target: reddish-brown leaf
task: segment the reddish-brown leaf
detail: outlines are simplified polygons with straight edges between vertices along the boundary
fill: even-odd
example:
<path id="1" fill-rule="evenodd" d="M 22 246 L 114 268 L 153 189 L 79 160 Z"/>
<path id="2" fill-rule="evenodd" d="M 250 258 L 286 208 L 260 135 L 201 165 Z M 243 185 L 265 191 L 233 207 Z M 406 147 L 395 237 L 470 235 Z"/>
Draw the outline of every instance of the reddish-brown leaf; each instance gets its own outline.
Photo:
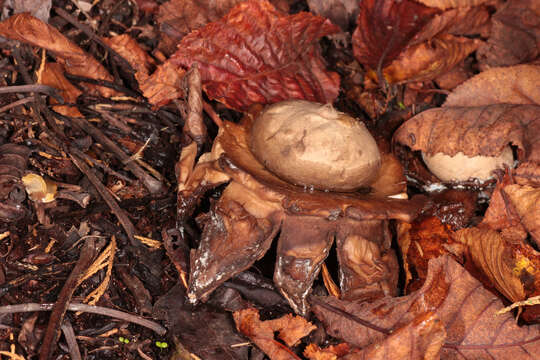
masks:
<path id="1" fill-rule="evenodd" d="M 77 98 L 82 92 L 65 78 L 64 73 L 64 67 L 58 63 L 51 63 L 47 62 L 43 66 L 38 78 L 38 83 L 39 83 L 53 87 L 59 90 L 61 95 L 63 98 L 65 103 L 75 103 Z M 57 112 L 66 116 L 78 117 L 82 116 L 77 107 L 68 105 L 56 105 L 52 108 Z M 50 102 L 54 104 L 57 102 L 51 98 Z"/>
<path id="2" fill-rule="evenodd" d="M 477 6 L 475 7 L 454 8 L 445 11 L 440 14 L 435 15 L 412 40 L 410 45 L 417 44 L 430 39 L 440 34 L 446 33 L 453 35 L 472 35 L 483 31 L 488 24 L 490 18 L 490 14 L 486 6 Z"/>
<path id="3" fill-rule="evenodd" d="M 162 64 L 148 77 L 142 77 L 139 79 L 139 85 L 144 95 L 148 100 L 148 102 L 156 106 L 160 106 L 165 104 L 174 99 L 181 97 L 183 93 L 181 87 L 181 82 L 185 72 L 184 70 L 173 64 L 169 61 Z"/>
<path id="4" fill-rule="evenodd" d="M 540 188 L 534 188 L 530 186 L 522 186 L 515 184 L 504 187 L 503 190 L 513 204 L 524 228 L 528 231 L 536 245 L 540 247 Z"/>
<path id="5" fill-rule="evenodd" d="M 279 332 L 279 336 L 288 346 L 292 346 L 302 338 L 307 335 L 316 328 L 316 327 L 301 317 L 288 314 L 278 319 L 273 320 L 261 321 L 257 310 L 253 308 L 248 308 L 234 312 L 233 316 L 238 330 L 252 341 L 273 360 L 288 360 L 301 359 L 290 350 L 290 349 L 274 339 L 274 332 Z"/>
<path id="6" fill-rule="evenodd" d="M 352 37 L 354 55 L 359 62 L 373 69 L 377 69 L 380 63 L 383 68 L 391 63 L 399 55 L 409 42 L 422 28 L 438 10 L 427 7 L 410 0 L 397 1 L 393 0 L 365 0 L 361 2 L 357 23 L 357 27 Z"/>
<path id="7" fill-rule="evenodd" d="M 262 0 L 251 0 L 238 4 L 222 19 L 193 32 L 182 39 L 177 52 L 171 57 L 171 61 L 182 66 L 189 67 L 194 63 L 198 63 L 203 83 L 203 87 L 209 97 L 217 100 L 236 110 L 244 110 L 256 103 L 266 104 L 294 98 L 329 103 L 336 99 L 339 89 L 339 74 L 327 71 L 317 41 L 323 36 L 338 32 L 339 28 L 323 18 L 309 13 L 300 13 L 287 16 L 276 10 L 269 2 Z"/>
<path id="8" fill-rule="evenodd" d="M 476 50 L 481 43 L 480 40 L 457 37 L 446 34 L 442 34 L 430 40 L 417 45 L 411 46 L 401 53 L 388 67 L 384 68 L 383 73 L 388 82 L 395 83 L 431 80 L 442 74 L 446 73 L 459 63 L 471 53 Z"/>
<path id="9" fill-rule="evenodd" d="M 151 64 L 153 63 L 153 59 L 141 48 L 137 41 L 127 34 L 123 34 L 107 38 L 103 38 L 102 40 L 125 59 L 128 61 L 128 62 L 136 72 L 135 77 L 139 82 L 144 80 L 147 78 Z"/>
<path id="10" fill-rule="evenodd" d="M 480 5 L 484 3 L 490 2 L 492 0 L 415 0 L 429 7 L 433 7 L 445 10 L 445 9 L 454 8 L 470 7 Z"/>
<path id="11" fill-rule="evenodd" d="M 311 360 L 335 360 L 339 357 L 343 356 L 350 352 L 350 348 L 347 343 L 342 343 L 335 345 L 331 345 L 322 349 L 317 345 L 312 343 L 307 346 L 303 353 L 304 356 Z"/>
<path id="12" fill-rule="evenodd" d="M 518 65 L 509 67 L 500 67 L 487 70 L 473 77 L 455 89 L 447 98 L 444 106 L 476 106 L 507 103 L 516 104 L 531 104 L 540 105 L 540 66 L 530 65 Z"/>
<path id="13" fill-rule="evenodd" d="M 26 13 L 22 13 L 13 16 L 0 23 L 0 35 L 8 38 L 28 43 L 35 46 L 41 47 L 49 51 L 55 55 L 58 62 L 63 65 L 66 71 L 71 74 L 102 80 L 113 81 L 112 76 L 108 72 L 98 61 L 88 54 L 53 27 Z M 98 92 L 105 97 L 110 97 L 117 92 L 108 88 L 96 86 L 97 85 L 85 84 L 93 92 Z"/>
<path id="14" fill-rule="evenodd" d="M 423 112 L 410 119 L 397 130 L 394 136 L 394 140 L 409 147 L 413 150 L 420 150 L 432 155 L 439 152 L 452 156 L 459 152 L 469 156 L 483 155 L 490 156 L 499 155 L 506 146 L 511 143 L 520 149 L 519 158 L 540 163 L 540 106 L 526 105 L 496 104 L 496 105 L 472 107 L 448 107 L 431 109 Z"/>
<path id="15" fill-rule="evenodd" d="M 490 67 L 515 65 L 517 64 L 531 61 L 538 57 L 540 46 L 540 2 L 537 0 L 514 0 L 508 2 L 492 16 L 492 27 L 490 36 L 486 44 L 478 50 L 477 57 L 480 63 L 484 64 Z"/>
<path id="16" fill-rule="evenodd" d="M 386 298 L 367 304 L 342 301 L 331 297 L 315 300 L 313 310 L 318 318 L 322 321 L 329 334 L 344 340 L 353 346 L 362 347 L 379 342 L 387 337 L 386 333 L 408 324 L 423 313 L 431 310 L 443 322 L 447 336 L 440 355 L 442 359 L 456 358 L 471 359 L 535 359 L 540 350 L 540 325 L 534 325 L 518 327 L 511 314 L 495 315 L 503 306 L 500 300 L 487 290 L 461 266 L 450 257 L 446 255 L 430 261 L 428 276 L 423 287 L 417 291 L 405 297 L 397 298 Z M 339 308 L 338 312 L 327 305 Z M 370 323 L 370 327 L 365 326 L 365 322 Z M 349 316 L 339 310 L 345 311 Z"/>
<path id="17" fill-rule="evenodd" d="M 161 32 L 179 41 L 183 37 L 190 32 L 203 26 L 210 22 L 216 21 L 226 14 L 232 8 L 244 0 L 222 0 L 218 1 L 212 0 L 172 0 L 166 2 L 159 6 L 159 11 L 156 20 L 159 25 Z"/>

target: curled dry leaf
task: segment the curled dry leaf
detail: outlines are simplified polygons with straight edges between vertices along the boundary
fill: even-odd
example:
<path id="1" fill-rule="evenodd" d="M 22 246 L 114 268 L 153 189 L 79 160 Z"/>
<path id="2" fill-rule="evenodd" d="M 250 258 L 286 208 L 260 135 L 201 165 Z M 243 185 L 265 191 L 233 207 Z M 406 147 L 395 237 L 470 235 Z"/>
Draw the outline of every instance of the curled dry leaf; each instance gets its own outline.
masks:
<path id="1" fill-rule="evenodd" d="M 473 228 L 463 229 L 455 233 L 456 240 L 468 246 L 468 253 L 474 264 L 505 297 L 513 303 L 540 294 L 540 267 L 540 255 L 531 247 L 524 242 L 511 241 L 503 237 L 497 231 L 486 228 Z"/>
<path id="2" fill-rule="evenodd" d="M 509 185 L 503 188 L 503 191 L 508 197 L 512 203 L 521 221 L 521 223 L 531 236 L 536 245 L 540 248 L 540 188 L 534 188 L 530 186 L 522 186 L 515 184 Z"/>
<path id="3" fill-rule="evenodd" d="M 481 40 L 453 36 L 446 34 L 442 34 L 430 40 L 408 48 L 399 55 L 400 56 L 388 66 L 384 68 L 383 73 L 388 82 L 395 83 L 399 83 L 409 81 L 424 81 L 433 79 L 451 69 L 479 47 Z"/>
<path id="4" fill-rule="evenodd" d="M 279 238 L 274 282 L 296 312 L 304 314 L 308 311 L 306 299 L 312 284 L 336 237 L 340 270 L 340 278 L 342 293 L 345 298 L 375 298 L 385 294 L 395 294 L 397 282 L 397 261 L 391 249 L 391 239 L 386 219 L 399 219 L 410 221 L 416 214 L 422 200 L 406 201 L 353 193 L 336 193 L 313 190 L 307 191 L 281 180 L 264 168 L 251 152 L 249 145 L 250 123 L 247 119 L 242 125 L 225 122 L 210 154 L 204 154 L 185 183 L 181 185 L 179 200 L 180 217 L 190 214 L 199 197 L 210 187 L 232 180 L 212 208 L 209 214 L 201 218 L 204 228 L 199 248 L 192 253 L 188 296 L 193 300 L 204 300 L 208 294 L 229 278 L 246 269 L 265 254 L 280 228 L 282 233 Z"/>
<path id="5" fill-rule="evenodd" d="M 394 140 L 409 147 L 413 150 L 420 150 L 430 155 L 437 153 L 443 153 L 452 157 L 460 152 L 468 156 L 484 155 L 489 156 L 499 156 L 509 143 L 519 148 L 518 155 L 519 160 L 525 160 L 540 162 L 540 137 L 538 133 L 540 128 L 540 106 L 526 105 L 496 104 L 496 105 L 472 107 L 450 107 L 430 109 L 415 116 L 402 125 L 394 135 Z"/>
<path id="6" fill-rule="evenodd" d="M 301 338 L 306 336 L 317 327 L 301 317 L 288 314 L 278 319 L 263 321 L 259 320 L 259 314 L 257 310 L 253 308 L 248 308 L 234 312 L 233 316 L 238 330 L 247 337 L 269 356 L 272 360 L 280 360 L 301 359 L 288 348 L 296 344 Z M 279 342 L 274 339 L 274 332 L 279 332 L 278 337 L 284 341 L 288 347 Z"/>
<path id="7" fill-rule="evenodd" d="M 38 83 L 39 83 L 53 87 L 59 90 L 60 94 L 63 98 L 65 103 L 69 103 L 73 104 L 76 103 L 77 98 L 82 92 L 64 77 L 65 68 L 60 64 L 47 62 L 43 65 L 42 70 L 39 74 Z M 56 105 L 52 108 L 57 112 L 66 116 L 79 117 L 83 117 L 76 106 L 66 105 Z M 50 97 L 50 102 L 54 104 L 58 101 Z"/>
<path id="8" fill-rule="evenodd" d="M 20 13 L 12 16 L 6 20 L 0 23 L 0 35 L 10 39 L 21 41 L 36 46 L 41 47 L 49 51 L 56 56 L 56 61 L 63 65 L 66 71 L 71 74 L 87 77 L 99 80 L 113 81 L 112 77 L 104 67 L 99 62 L 76 45 L 63 35 L 55 28 L 26 13 Z M 105 97 L 109 97 L 115 94 L 115 91 L 107 88 L 89 84 L 83 84 L 92 92 L 97 92 Z"/>
<path id="9" fill-rule="evenodd" d="M 135 78 L 140 82 L 145 80 L 149 74 L 150 66 L 153 62 L 153 60 L 140 46 L 137 41 L 127 34 L 124 34 L 106 38 L 101 39 L 121 56 L 126 59 L 135 71 Z"/>
<path id="10" fill-rule="evenodd" d="M 539 55 L 540 33 L 540 3 L 536 0 L 513 0 L 505 3 L 492 17 L 492 27 L 490 36 L 486 44 L 478 50 L 477 57 L 480 63 L 484 64 L 488 67 L 505 66 L 513 65 L 533 61 Z"/>
<path id="11" fill-rule="evenodd" d="M 451 8 L 459 8 L 476 6 L 482 4 L 491 2 L 493 0 L 416 0 L 416 1 L 430 7 L 438 8 L 443 10 Z"/>
<path id="12" fill-rule="evenodd" d="M 194 63 L 198 64 L 203 83 L 203 88 L 211 99 L 215 99 L 236 110 L 244 110 L 256 103 L 266 104 L 288 99 L 302 99 L 324 103 L 332 103 L 339 93 L 339 74 L 326 70 L 318 42 L 321 37 L 338 32 L 339 28 L 323 18 L 309 13 L 300 13 L 292 15 L 285 15 L 276 10 L 270 3 L 264 0 L 250 0 L 237 5 L 223 18 L 185 36 L 178 46 L 178 50 L 169 60 L 180 66 L 189 67 Z"/>
<path id="13" fill-rule="evenodd" d="M 168 60 L 166 62 L 157 67 L 157 69 L 150 76 L 145 79 L 140 79 L 139 86 L 144 95 L 148 100 L 149 103 L 157 106 L 163 105 L 174 99 L 181 97 L 183 93 L 181 84 L 185 71 L 179 68 Z"/>
<path id="14" fill-rule="evenodd" d="M 391 0 L 365 0 L 361 2 L 356 28 L 352 36 L 353 49 L 354 55 L 359 62 L 375 70 L 380 66 L 384 67 L 390 64 L 402 51 L 413 37 L 419 32 L 432 16 L 440 11 L 430 8 L 410 0 L 397 1 Z"/>
<path id="15" fill-rule="evenodd" d="M 473 77 L 453 90 L 446 100 L 443 106 L 447 107 L 452 106 L 477 106 L 508 103 L 511 104 L 529 104 L 540 105 L 540 66 L 534 65 L 517 65 L 515 66 L 495 68 L 484 71 Z"/>
<path id="16" fill-rule="evenodd" d="M 429 311 L 433 312 L 442 323 L 446 332 L 446 338 L 441 351 L 441 358 L 489 359 L 533 359 L 540 351 L 540 325 L 534 325 L 518 327 L 510 314 L 495 316 L 495 312 L 503 307 L 502 302 L 487 290 L 450 256 L 446 255 L 429 261 L 428 276 L 423 286 L 417 291 L 405 297 L 380 299 L 372 303 L 348 302 L 329 297 L 316 300 L 312 308 L 316 315 L 323 323 L 329 334 L 344 340 L 350 345 L 360 348 L 383 341 L 388 336 L 383 333 L 405 326 Z M 335 307 L 350 314 L 348 316 L 325 305 Z M 358 319 L 371 324 L 370 328 L 361 324 Z M 379 327 L 383 332 L 373 329 Z"/>
<path id="17" fill-rule="evenodd" d="M 344 356 L 350 352 L 350 348 L 347 343 L 341 343 L 336 345 L 332 345 L 328 346 L 323 349 L 317 345 L 312 343 L 307 346 L 303 353 L 304 356 L 311 360 L 335 360 Z"/>
<path id="18" fill-rule="evenodd" d="M 475 7 L 470 7 L 452 8 L 434 16 L 411 41 L 409 45 L 414 45 L 428 40 L 440 34 L 444 33 L 454 35 L 470 35 L 475 34 L 484 30 L 488 23 L 490 18 L 490 14 L 486 6 L 477 6 Z"/>

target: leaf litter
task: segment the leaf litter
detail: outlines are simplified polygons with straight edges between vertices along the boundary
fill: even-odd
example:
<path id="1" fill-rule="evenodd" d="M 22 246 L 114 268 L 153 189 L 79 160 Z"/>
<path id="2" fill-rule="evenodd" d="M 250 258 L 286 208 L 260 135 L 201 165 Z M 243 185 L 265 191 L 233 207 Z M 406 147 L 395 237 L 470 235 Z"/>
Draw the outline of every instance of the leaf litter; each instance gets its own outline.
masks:
<path id="1" fill-rule="evenodd" d="M 484 359 L 533 359 L 540 351 L 539 306 L 536 300 L 540 294 L 540 110 L 538 88 L 539 9 L 536 1 L 447 0 L 313 1 L 157 1 L 103 2 L 51 0 L 2 2 L 0 81 L 0 210 L 2 326 L 0 353 L 13 358 L 71 358 L 334 359 Z M 293 99 L 330 104 L 362 121 L 375 138 L 383 161 L 374 182 L 348 193 L 294 186 L 272 173 L 252 153 L 250 139 L 253 121 L 266 105 Z M 490 178 L 440 181 L 423 158 L 436 154 L 477 159 L 498 156 L 509 147 L 514 161 L 490 173 Z"/>

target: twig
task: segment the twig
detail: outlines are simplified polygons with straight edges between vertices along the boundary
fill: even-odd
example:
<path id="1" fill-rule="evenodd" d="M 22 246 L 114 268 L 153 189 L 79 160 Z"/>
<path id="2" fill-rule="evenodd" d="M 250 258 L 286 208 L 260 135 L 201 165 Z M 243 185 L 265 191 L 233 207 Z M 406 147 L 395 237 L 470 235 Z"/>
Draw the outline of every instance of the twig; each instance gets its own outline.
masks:
<path id="1" fill-rule="evenodd" d="M 165 190 L 165 186 L 159 181 L 146 172 L 135 162 L 129 161 L 130 157 L 115 143 L 111 140 L 97 128 L 84 119 L 80 118 L 69 118 L 74 124 L 89 134 L 109 151 L 127 167 L 145 186 L 149 190 L 151 194 L 155 194 L 163 192 Z"/>
<path id="2" fill-rule="evenodd" d="M 66 318 L 63 323 L 61 327 L 63 333 L 68 346 L 69 352 L 72 360 L 82 360 L 78 344 L 76 340 L 74 331 L 70 321 Z"/>
<path id="3" fill-rule="evenodd" d="M 15 93 L 19 93 L 21 92 L 26 93 L 30 92 L 31 93 L 42 93 L 50 96 L 57 100 L 61 104 L 65 103 L 63 97 L 59 94 L 57 89 L 46 85 L 38 84 L 32 84 L 30 85 L 16 85 L 10 86 L 0 87 L 0 94 Z"/>
<path id="4" fill-rule="evenodd" d="M 125 312 L 99 306 L 95 306 L 78 303 L 69 303 L 67 307 L 68 311 L 92 313 L 94 314 L 103 315 L 139 325 L 150 329 L 158 334 L 158 335 L 163 336 L 167 331 L 164 327 L 157 323 L 137 315 L 133 315 Z M 45 303 L 41 304 L 35 303 L 25 303 L 27 304 L 8 305 L 0 307 L 0 314 L 7 314 L 23 312 L 48 311 L 53 309 L 54 304 L 50 303 Z"/>
<path id="5" fill-rule="evenodd" d="M 6 105 L 2 107 L 0 107 L 0 113 L 2 113 L 18 106 L 23 105 L 30 102 L 34 101 L 34 97 L 32 96 L 28 96 L 30 97 L 23 98 L 21 99 Z"/>
<path id="6" fill-rule="evenodd" d="M 71 149 L 69 155 L 73 162 L 79 169 L 82 173 L 86 175 L 89 180 L 118 219 L 125 231 L 132 244 L 136 247 L 141 245 L 135 237 L 135 228 L 131 221 L 125 212 L 117 203 L 107 189 L 101 182 L 85 162 L 78 157 Z"/>
<path id="7" fill-rule="evenodd" d="M 61 290 L 57 300 L 53 307 L 52 311 L 43 340 L 40 350 L 39 359 L 42 360 L 48 360 L 54 349 L 59 336 L 59 329 L 64 319 L 68 304 L 78 284 L 80 278 L 86 269 L 92 262 L 96 252 L 95 242 L 92 238 L 88 238 L 85 242 L 81 250 L 79 259 L 73 269 Z"/>

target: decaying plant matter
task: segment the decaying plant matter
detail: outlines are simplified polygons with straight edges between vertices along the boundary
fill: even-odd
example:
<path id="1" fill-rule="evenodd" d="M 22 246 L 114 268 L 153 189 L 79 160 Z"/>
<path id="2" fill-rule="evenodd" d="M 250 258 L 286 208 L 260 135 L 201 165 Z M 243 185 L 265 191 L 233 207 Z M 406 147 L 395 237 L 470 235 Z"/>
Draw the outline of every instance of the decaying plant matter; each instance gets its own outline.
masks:
<path id="1" fill-rule="evenodd" d="M 266 253 L 280 229 L 274 278 L 274 282 L 296 312 L 304 315 L 308 310 L 306 299 L 313 282 L 335 239 L 340 267 L 340 281 L 343 299 L 373 298 L 396 294 L 398 263 L 391 247 L 391 237 L 388 227 L 388 219 L 411 221 L 418 208 L 418 202 L 388 198 L 387 195 L 396 195 L 395 186 L 382 186 L 382 179 L 392 165 L 391 157 L 384 157 L 379 179 L 375 179 L 376 194 L 340 193 L 305 189 L 281 180 L 266 169 L 250 150 L 250 131 L 254 116 L 246 116 L 241 124 L 224 123 L 210 153 L 203 154 L 194 168 L 190 170 L 194 157 L 186 154 L 196 148 L 185 148 L 181 168 L 190 172 L 179 188 L 179 218 L 185 218 L 191 214 L 199 198 L 210 188 L 229 182 L 220 199 L 212 205 L 210 212 L 203 216 L 204 229 L 199 248 L 192 252 L 188 296 L 192 301 L 205 300 L 211 292 L 228 279 L 249 267 Z"/>

